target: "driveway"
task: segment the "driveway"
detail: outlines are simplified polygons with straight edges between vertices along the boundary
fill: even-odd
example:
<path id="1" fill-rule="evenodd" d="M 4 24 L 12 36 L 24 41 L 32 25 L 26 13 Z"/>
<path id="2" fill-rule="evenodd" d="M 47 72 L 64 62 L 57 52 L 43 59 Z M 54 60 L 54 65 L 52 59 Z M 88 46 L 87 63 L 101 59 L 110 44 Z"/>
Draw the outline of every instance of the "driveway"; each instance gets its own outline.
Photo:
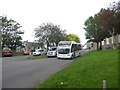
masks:
<path id="1" fill-rule="evenodd" d="M 52 74 L 60 70 L 72 62 L 74 60 L 59 60 L 56 58 L 49 58 L 37 60 L 27 60 L 26 57 L 28 56 L 20 56 L 18 57 L 6 57 L 2 59 L 2 88 L 32 88 L 36 87 L 37 84 L 42 83 Z"/>

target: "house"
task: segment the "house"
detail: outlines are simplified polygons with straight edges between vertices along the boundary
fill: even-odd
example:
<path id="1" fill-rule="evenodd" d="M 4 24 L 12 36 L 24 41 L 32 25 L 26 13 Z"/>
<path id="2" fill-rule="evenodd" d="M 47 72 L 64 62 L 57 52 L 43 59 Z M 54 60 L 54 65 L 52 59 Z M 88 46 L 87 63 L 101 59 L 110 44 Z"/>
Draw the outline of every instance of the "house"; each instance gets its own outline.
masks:
<path id="1" fill-rule="evenodd" d="M 108 49 L 112 48 L 115 49 L 119 47 L 120 47 L 120 34 L 118 35 L 107 38 L 102 41 L 102 49 Z M 86 48 L 90 48 L 92 50 L 97 50 L 97 43 L 91 42 L 84 44 L 88 47 Z"/>
<path id="2" fill-rule="evenodd" d="M 112 48 L 114 49 L 118 47 L 120 43 L 120 33 L 119 35 L 113 36 L 109 38 L 104 39 L 102 42 L 103 49 L 107 49 Z"/>
<path id="3" fill-rule="evenodd" d="M 36 50 L 37 49 L 42 48 L 42 44 L 37 42 L 32 42 L 24 41 L 23 43 L 24 47 L 23 50 L 26 51 Z"/>
<path id="4" fill-rule="evenodd" d="M 102 49 L 109 49 L 111 48 L 116 49 L 119 45 L 120 47 L 120 33 L 119 35 L 110 37 L 103 40 L 102 43 Z M 92 43 L 91 47 L 92 46 L 94 46 L 90 49 L 97 50 L 97 44 L 96 43 Z M 90 45 L 89 44 L 89 46 L 90 46 Z"/>
<path id="5" fill-rule="evenodd" d="M 31 42 L 27 41 L 23 41 L 23 48 L 19 47 L 16 49 L 16 52 L 20 52 L 27 51 L 32 52 L 30 51 L 34 50 L 41 48 L 44 48 L 42 47 L 43 45 L 42 44 L 37 42 L 38 41 Z"/>

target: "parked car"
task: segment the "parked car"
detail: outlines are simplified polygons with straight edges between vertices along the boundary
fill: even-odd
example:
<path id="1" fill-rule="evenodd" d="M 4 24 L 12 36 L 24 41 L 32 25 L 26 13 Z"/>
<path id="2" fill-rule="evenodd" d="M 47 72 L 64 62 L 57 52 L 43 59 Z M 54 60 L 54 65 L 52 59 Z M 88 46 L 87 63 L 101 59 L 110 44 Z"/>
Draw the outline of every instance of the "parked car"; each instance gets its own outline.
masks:
<path id="1" fill-rule="evenodd" d="M 3 48 L 2 55 L 3 56 L 13 56 L 13 53 L 11 49 L 9 48 Z"/>
<path id="2" fill-rule="evenodd" d="M 32 53 L 33 55 L 34 56 L 45 55 L 47 51 L 45 50 L 47 49 L 36 49 L 38 50 L 34 50 L 36 51 Z"/>
<path id="3" fill-rule="evenodd" d="M 24 51 L 23 54 L 25 55 L 29 55 L 31 53 L 28 51 Z"/>
<path id="4" fill-rule="evenodd" d="M 49 57 L 57 56 L 57 47 L 52 47 L 48 50 L 47 55 Z"/>

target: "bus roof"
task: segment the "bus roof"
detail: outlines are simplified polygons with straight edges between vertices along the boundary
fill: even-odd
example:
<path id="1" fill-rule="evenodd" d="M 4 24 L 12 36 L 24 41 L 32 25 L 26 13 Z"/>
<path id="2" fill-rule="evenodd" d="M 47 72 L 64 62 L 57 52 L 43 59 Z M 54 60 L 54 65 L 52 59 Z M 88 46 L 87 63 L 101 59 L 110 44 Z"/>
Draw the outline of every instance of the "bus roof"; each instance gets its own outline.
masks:
<path id="1" fill-rule="evenodd" d="M 74 41 L 61 41 L 58 43 L 77 43 Z"/>

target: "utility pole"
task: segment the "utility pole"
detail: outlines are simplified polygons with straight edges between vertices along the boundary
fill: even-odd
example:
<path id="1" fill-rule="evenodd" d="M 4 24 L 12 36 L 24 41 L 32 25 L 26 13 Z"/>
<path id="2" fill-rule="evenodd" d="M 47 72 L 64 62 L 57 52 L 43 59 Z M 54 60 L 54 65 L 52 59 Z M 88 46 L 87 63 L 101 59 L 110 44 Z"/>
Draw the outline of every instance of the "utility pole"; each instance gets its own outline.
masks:
<path id="1" fill-rule="evenodd" d="M 2 57 L 1 59 L 2 53 L 2 31 L 1 33 L 2 25 L 2 16 L 0 16 L 0 89 L 2 89 Z"/>
<path id="2" fill-rule="evenodd" d="M 0 16 L 0 58 L 2 55 L 2 34 L 1 30 L 2 28 L 2 16 Z"/>

